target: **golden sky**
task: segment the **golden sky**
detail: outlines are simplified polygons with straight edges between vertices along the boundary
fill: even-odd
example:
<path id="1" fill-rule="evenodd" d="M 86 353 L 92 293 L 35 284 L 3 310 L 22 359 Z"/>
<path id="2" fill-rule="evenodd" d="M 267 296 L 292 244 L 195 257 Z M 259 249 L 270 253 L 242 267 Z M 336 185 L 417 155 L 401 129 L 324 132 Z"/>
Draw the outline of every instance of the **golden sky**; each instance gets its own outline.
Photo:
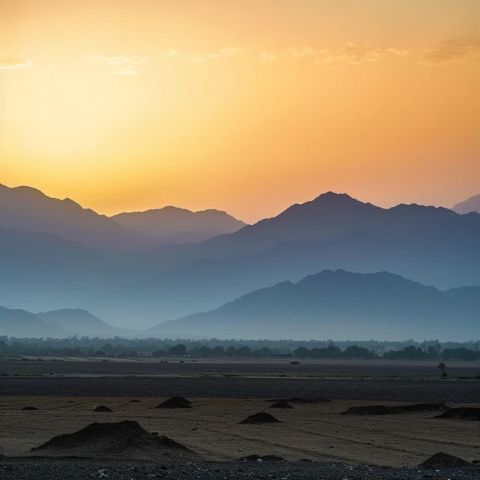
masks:
<path id="1" fill-rule="evenodd" d="M 275 214 L 293 202 L 305 201 L 329 189 L 387 206 L 400 202 L 450 205 L 480 191 L 480 1 L 474 0 L 85 0 L 0 0 L 0 183 L 13 186 L 27 183 L 55 197 L 70 197 L 103 213 L 152 208 L 172 204 L 193 209 L 220 207 L 247 221 Z"/>

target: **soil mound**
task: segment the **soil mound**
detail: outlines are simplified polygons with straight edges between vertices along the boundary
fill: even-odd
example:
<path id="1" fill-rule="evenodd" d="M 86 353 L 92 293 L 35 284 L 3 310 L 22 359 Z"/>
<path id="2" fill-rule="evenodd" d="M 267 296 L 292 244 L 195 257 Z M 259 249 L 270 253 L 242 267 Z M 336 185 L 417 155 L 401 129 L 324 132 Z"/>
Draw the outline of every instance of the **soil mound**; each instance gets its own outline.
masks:
<path id="1" fill-rule="evenodd" d="M 359 406 L 351 407 L 342 413 L 344 415 L 383 415 L 390 414 L 390 408 L 383 405 L 370 405 L 368 406 Z"/>
<path id="2" fill-rule="evenodd" d="M 345 415 L 379 415 L 400 414 L 404 414 L 422 412 L 429 412 L 448 411 L 449 407 L 445 404 L 429 403 L 423 403 L 421 404 L 416 404 L 393 406 L 377 405 L 363 406 L 351 407 L 344 412 Z"/>
<path id="3" fill-rule="evenodd" d="M 42 455 L 50 456 L 96 458 L 118 458 L 127 459 L 172 461 L 185 460 L 191 460 L 198 456 L 186 447 L 167 437 L 153 435 L 144 429 L 136 421 L 123 421 L 115 423 L 93 423 L 75 433 L 58 435 L 40 446 L 31 450 Z"/>
<path id="4" fill-rule="evenodd" d="M 33 406 L 26 406 L 22 408 L 22 410 L 27 411 L 34 411 L 38 410 L 38 408 Z"/>
<path id="5" fill-rule="evenodd" d="M 177 396 L 168 399 L 163 402 L 156 407 L 157 408 L 167 408 L 171 409 L 176 408 L 193 408 L 193 407 L 190 401 L 181 396 Z"/>
<path id="6" fill-rule="evenodd" d="M 390 407 L 391 413 L 396 414 L 405 413 L 428 412 L 447 411 L 450 409 L 447 405 L 439 403 L 423 403 L 419 404 L 414 404 L 398 406 Z"/>
<path id="7" fill-rule="evenodd" d="M 92 411 L 97 412 L 113 412 L 113 410 L 106 406 L 102 405 L 98 406 Z"/>
<path id="8" fill-rule="evenodd" d="M 270 408 L 287 409 L 293 409 L 292 405 L 285 400 L 279 400 L 271 405 Z"/>
<path id="9" fill-rule="evenodd" d="M 423 468 L 433 469 L 442 468 L 456 468 L 460 467 L 471 466 L 471 464 L 464 459 L 440 452 L 435 454 L 420 464 L 419 466 Z"/>
<path id="10" fill-rule="evenodd" d="M 280 421 L 270 414 L 265 412 L 260 412 L 258 413 L 250 416 L 241 421 L 240 424 L 254 424 L 275 423 L 281 423 Z"/>
<path id="11" fill-rule="evenodd" d="M 455 419 L 474 421 L 480 421 L 480 407 L 460 407 L 458 408 L 454 408 L 450 409 L 443 413 L 434 418 Z"/>

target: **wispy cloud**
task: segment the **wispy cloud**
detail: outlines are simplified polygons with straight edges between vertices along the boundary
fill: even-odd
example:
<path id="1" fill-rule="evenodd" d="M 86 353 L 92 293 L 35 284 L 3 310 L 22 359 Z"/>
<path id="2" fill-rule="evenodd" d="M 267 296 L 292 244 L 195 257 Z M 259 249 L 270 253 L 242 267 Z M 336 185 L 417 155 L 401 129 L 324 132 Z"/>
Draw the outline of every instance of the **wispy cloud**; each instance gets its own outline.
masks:
<path id="1" fill-rule="evenodd" d="M 408 55 L 409 51 L 404 49 L 400 49 L 392 47 L 378 46 L 367 44 L 361 45 L 352 43 L 348 43 L 345 47 L 337 51 L 326 51 L 317 58 L 316 63 L 319 63 L 329 65 L 354 65 L 366 62 L 375 62 L 386 57 L 404 56 Z"/>
<path id="2" fill-rule="evenodd" d="M 329 53 L 325 49 L 319 50 L 312 47 L 305 46 L 295 47 L 293 46 L 286 49 L 285 53 L 293 57 L 299 58 L 320 56 Z"/>
<path id="3" fill-rule="evenodd" d="M 87 56 L 89 60 L 103 63 L 105 65 L 112 67 L 115 74 L 126 76 L 136 76 L 139 72 L 137 67 L 148 62 L 149 58 L 146 56 L 128 56 L 124 55 L 110 56 L 95 53 Z"/>
<path id="4" fill-rule="evenodd" d="M 480 38 L 466 38 L 462 39 L 452 39 L 441 42 L 434 47 L 430 49 L 425 50 L 421 59 L 420 62 L 427 65 L 437 65 L 446 63 L 452 61 L 464 59 L 468 56 L 480 53 Z"/>
<path id="5" fill-rule="evenodd" d="M 4 57 L 0 56 L 0 70 L 16 70 L 28 68 L 33 65 L 32 61 L 25 59 L 12 58 Z"/>
<path id="6" fill-rule="evenodd" d="M 190 56 L 190 60 L 195 63 L 204 63 L 211 60 L 214 60 L 223 58 L 234 57 L 244 52 L 246 50 L 238 47 L 225 47 L 221 49 L 213 52 L 203 53 L 197 53 Z"/>

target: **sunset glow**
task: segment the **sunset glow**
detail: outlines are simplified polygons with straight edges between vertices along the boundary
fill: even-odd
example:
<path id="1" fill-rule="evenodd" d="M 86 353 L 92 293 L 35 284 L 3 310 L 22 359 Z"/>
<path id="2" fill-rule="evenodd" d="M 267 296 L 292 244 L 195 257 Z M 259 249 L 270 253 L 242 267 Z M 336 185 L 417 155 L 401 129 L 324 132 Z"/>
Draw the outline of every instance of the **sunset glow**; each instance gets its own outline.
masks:
<path id="1" fill-rule="evenodd" d="M 0 182 L 10 186 L 30 184 L 55 197 L 69 197 L 102 213 L 146 209 L 171 204 L 193 209 L 222 208 L 248 222 L 273 215 L 291 203 L 304 201 L 326 190 L 341 191 L 381 205 L 412 201 L 449 206 L 480 190 L 480 2 L 464 0 L 348 1 L 280 0 L 214 1 L 44 1 L 0 0 Z"/>

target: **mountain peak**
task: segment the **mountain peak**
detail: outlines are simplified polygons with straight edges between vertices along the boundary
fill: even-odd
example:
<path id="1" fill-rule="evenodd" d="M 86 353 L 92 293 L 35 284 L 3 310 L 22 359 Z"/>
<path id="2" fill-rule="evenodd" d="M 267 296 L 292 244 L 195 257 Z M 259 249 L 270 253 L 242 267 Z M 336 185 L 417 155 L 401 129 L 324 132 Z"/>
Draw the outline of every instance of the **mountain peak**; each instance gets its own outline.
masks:
<path id="1" fill-rule="evenodd" d="M 457 204 L 452 207 L 452 210 L 460 214 L 465 214 L 475 212 L 480 214 L 480 193 L 471 197 L 464 201 Z"/>
<path id="2" fill-rule="evenodd" d="M 352 201 L 357 202 L 359 201 L 355 199 L 346 193 L 338 193 L 333 191 L 329 191 L 321 194 L 312 201 L 319 201 Z"/>

